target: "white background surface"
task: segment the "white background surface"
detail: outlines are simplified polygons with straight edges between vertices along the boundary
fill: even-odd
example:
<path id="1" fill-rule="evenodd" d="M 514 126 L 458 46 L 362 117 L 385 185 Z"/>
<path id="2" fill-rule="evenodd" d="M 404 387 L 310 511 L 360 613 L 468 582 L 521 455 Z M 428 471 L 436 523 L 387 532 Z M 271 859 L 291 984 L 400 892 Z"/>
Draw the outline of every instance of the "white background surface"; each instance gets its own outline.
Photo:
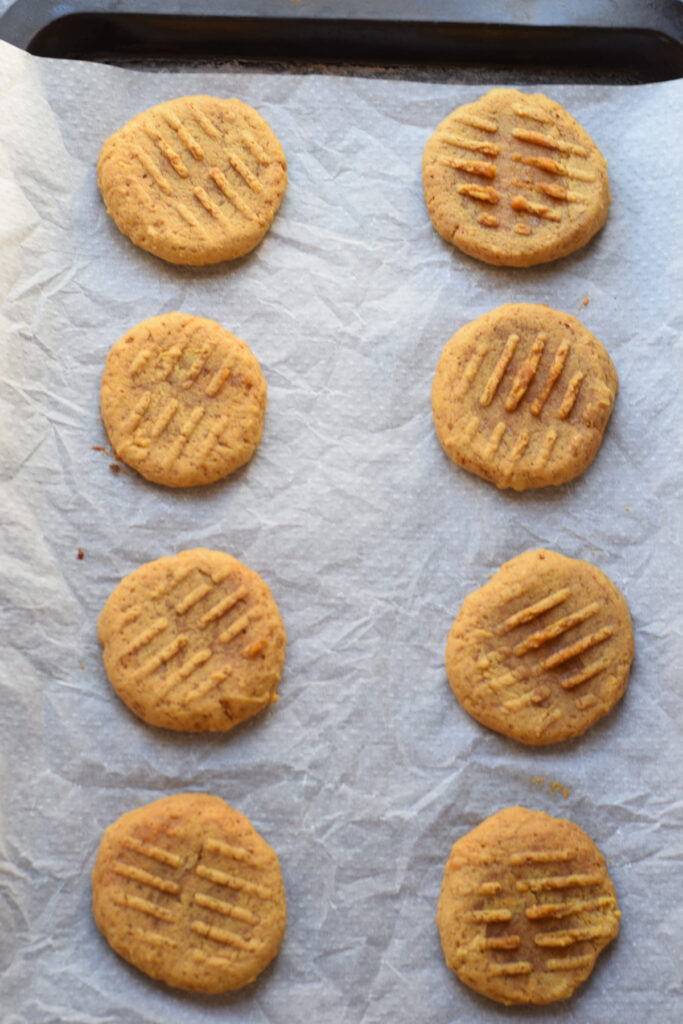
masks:
<path id="1" fill-rule="evenodd" d="M 522 271 L 488 267 L 459 254 L 435 235 L 424 206 L 419 168 L 425 140 L 453 107 L 476 98 L 481 88 L 329 77 L 143 74 L 84 64 L 35 60 L 3 44 L 0 48 L 0 774 L 0 1014 L 1 1024 L 127 1024 L 239 1020 L 241 1024 L 422 1024 L 451 1021 L 679 1022 L 683 1000 L 682 803 L 681 446 L 682 217 L 680 200 L 681 84 L 549 89 L 588 130 L 609 160 L 613 205 L 606 227 L 586 249 L 556 264 Z M 204 998 L 170 991 L 122 962 L 99 935 L 90 912 L 89 874 L 103 829 L 123 812 L 163 795 L 184 790 L 212 791 L 246 814 L 280 855 L 289 903 L 288 931 L 280 955 L 258 983 L 233 996 Z M 627 596 L 636 629 L 636 657 L 627 696 L 614 712 L 577 741 L 546 749 L 525 748 L 484 729 L 466 715 L 450 693 L 442 663 L 446 636 L 464 596 L 515 553 L 541 545 L 596 562 Z M 514 802 L 572 818 L 605 852 L 623 912 L 622 932 L 573 1001 L 547 1009 L 505 1009 L 471 993 L 445 967 L 434 921 L 443 868 L 452 843 L 489 813 Z M 128 712 L 107 684 L 96 634 L 96 617 L 119 578 L 144 562 L 197 544 L 227 550 L 263 575 L 278 601 L 290 639 L 278 706 L 225 736 L 186 736 L 150 729 Z M 551 491 L 506 494 L 448 462 L 434 434 L 430 404 L 431 381 L 442 347 L 461 324 L 506 301 L 542 301 L 579 316 L 606 346 L 620 374 L 620 391 L 601 451 L 583 478 Z M 174 268 L 132 247 L 106 216 L 95 181 L 101 141 L 131 116 L 153 103 L 198 90 L 241 97 L 269 120 L 289 158 L 290 186 L 271 233 L 249 258 L 205 270 Z M 99 381 L 109 346 L 138 320 L 174 309 L 215 318 L 251 345 L 269 384 L 263 445 L 243 472 L 209 488 L 174 493 L 111 469 L 98 407 Z"/>

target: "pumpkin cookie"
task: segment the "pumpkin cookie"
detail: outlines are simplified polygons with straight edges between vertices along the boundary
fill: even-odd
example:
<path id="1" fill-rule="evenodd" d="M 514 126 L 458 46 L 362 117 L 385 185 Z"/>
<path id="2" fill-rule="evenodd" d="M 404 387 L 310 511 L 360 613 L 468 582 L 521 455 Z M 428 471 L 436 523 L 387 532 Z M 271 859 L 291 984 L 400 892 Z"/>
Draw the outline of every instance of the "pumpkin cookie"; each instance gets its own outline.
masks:
<path id="1" fill-rule="evenodd" d="M 212 993 L 238 989 L 254 980 L 277 954 L 285 932 L 286 902 L 280 867 L 276 854 L 254 829 L 248 819 L 217 797 L 199 793 L 169 796 L 125 814 L 104 832 L 92 874 L 93 912 L 97 925 L 113 949 L 123 958 L 153 978 L 183 989 Z"/>
<path id="2" fill-rule="evenodd" d="M 227 475 L 246 463 L 252 456 L 261 439 L 266 402 L 267 386 L 255 356 L 244 342 L 211 320 L 176 312 L 144 320 L 114 344 L 108 355 L 101 386 L 101 408 L 103 421 L 115 454 L 147 479 L 174 488 L 210 483 Z"/>
<path id="3" fill-rule="evenodd" d="M 503 488 L 524 489 L 564 483 L 580 475 L 595 458 L 618 391 L 618 377 L 611 360 L 601 343 L 573 316 L 542 305 L 508 303 L 462 327 L 445 346 L 436 370 L 432 391 L 432 406 L 436 431 L 443 448 L 454 462 Z"/>
<path id="4" fill-rule="evenodd" d="M 254 715 L 273 702 L 284 663 L 286 633 L 271 592 L 260 576 L 226 553 L 197 549 L 149 562 L 124 578 L 112 593 L 98 620 L 98 637 L 104 649 L 103 660 L 111 684 L 129 709 L 149 724 L 179 731 L 225 731 Z"/>
<path id="5" fill-rule="evenodd" d="M 526 95 L 514 89 L 494 89 L 473 103 L 458 107 L 441 123 L 426 145 L 423 160 L 423 186 L 429 214 L 438 234 L 464 252 L 486 263 L 509 266 L 529 266 L 561 258 L 585 245 L 605 223 L 610 200 L 606 162 L 592 139 L 562 106 L 542 94 Z"/>
<path id="6" fill-rule="evenodd" d="M 620 914 L 604 858 L 588 835 L 574 823 L 520 807 L 509 807 L 491 816 L 454 844 L 447 862 L 438 906 L 437 921 L 446 962 L 464 983 L 481 994 L 505 1004 L 545 1004 L 569 997 L 590 974 L 601 951 L 618 934 Z"/>
<path id="7" fill-rule="evenodd" d="M 526 552 L 505 563 L 491 581 L 467 596 L 448 636 L 445 658 L 447 674 L 453 692 L 468 713 L 484 725 L 521 742 L 532 745 L 546 745 L 578 736 L 608 712 L 625 693 L 634 651 L 632 624 L 625 599 L 603 572 L 587 562 L 568 558 L 552 551 L 541 549 Z"/>
<path id="8" fill-rule="evenodd" d="M 282 147 L 266 121 L 252 108 L 238 100 L 201 95 L 175 99 L 153 107 L 137 115 L 103 143 L 98 164 L 98 183 L 107 209 L 120 231 L 138 246 L 171 263 L 187 265 L 206 265 L 239 257 L 251 251 L 266 234 L 281 203 L 287 185 L 286 160 Z"/>

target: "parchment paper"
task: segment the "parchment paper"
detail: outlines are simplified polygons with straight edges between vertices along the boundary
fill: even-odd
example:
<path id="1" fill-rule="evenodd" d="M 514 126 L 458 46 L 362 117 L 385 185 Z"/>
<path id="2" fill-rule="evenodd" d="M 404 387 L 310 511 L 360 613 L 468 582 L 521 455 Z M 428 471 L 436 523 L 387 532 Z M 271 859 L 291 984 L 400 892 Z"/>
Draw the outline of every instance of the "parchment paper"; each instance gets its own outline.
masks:
<path id="1" fill-rule="evenodd" d="M 354 1024 L 519 1020 L 674 1024 L 683 1018 L 682 794 L 681 407 L 683 280 L 680 162 L 682 149 L 681 82 L 637 87 L 553 87 L 547 90 L 585 126 L 609 160 L 613 202 L 606 227 L 586 249 L 553 265 L 523 270 L 492 268 L 461 255 L 433 232 L 423 201 L 420 168 L 425 141 L 449 110 L 482 94 L 482 88 L 365 79 L 254 74 L 151 74 L 34 58 L 0 45 L 0 376 L 0 708 L 0 1018 L 3 1024 L 202 1022 Z M 111 952 L 90 913 L 90 872 L 102 831 L 123 812 L 161 796 L 185 790 L 211 791 L 245 813 L 280 855 L 288 898 L 288 932 L 278 958 L 257 983 L 230 997 L 192 997 L 151 981 Z M 447 633 L 465 595 L 519 551 L 543 545 L 597 563 L 627 595 L 636 631 L 636 657 L 626 698 L 580 740 L 545 749 L 525 748 L 481 727 L 463 712 L 448 687 L 442 660 Z M 622 931 L 574 1000 L 545 1009 L 505 1009 L 471 993 L 445 968 L 434 918 L 443 870 L 452 843 L 487 815 L 515 802 L 573 819 L 606 854 L 623 913 Z M 227 550 L 264 575 L 288 626 L 289 644 L 278 706 L 225 736 L 179 735 L 149 728 L 128 712 L 107 683 L 96 635 L 96 618 L 117 580 L 147 560 L 197 545 Z M 433 374 L 444 342 L 467 320 L 514 300 L 544 302 L 577 315 L 606 344 L 620 375 L 620 393 L 600 454 L 581 479 L 553 490 L 504 494 L 449 462 L 436 439 L 429 403 Z M 252 256 L 207 270 L 174 268 L 134 248 L 107 217 L 95 184 L 101 142 L 136 112 L 164 99 L 203 91 L 240 97 L 260 110 L 280 138 L 289 159 L 290 186 L 272 230 Z M 174 493 L 113 469 L 99 413 L 99 381 L 109 346 L 137 321 L 173 308 L 214 318 L 250 343 L 269 383 L 269 402 L 262 445 L 248 468 L 209 488 Z"/>

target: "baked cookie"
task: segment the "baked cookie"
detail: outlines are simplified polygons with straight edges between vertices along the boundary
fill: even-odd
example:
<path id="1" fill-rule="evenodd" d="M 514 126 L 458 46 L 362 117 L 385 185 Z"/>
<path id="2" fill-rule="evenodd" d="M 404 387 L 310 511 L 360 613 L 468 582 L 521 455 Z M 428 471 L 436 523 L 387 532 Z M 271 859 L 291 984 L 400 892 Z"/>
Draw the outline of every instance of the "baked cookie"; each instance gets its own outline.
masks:
<path id="1" fill-rule="evenodd" d="M 112 135 L 102 146 L 98 164 L 98 183 L 107 209 L 120 231 L 138 246 L 171 263 L 186 265 L 206 265 L 239 257 L 251 251 L 266 234 L 281 203 L 287 185 L 286 160 L 282 147 L 266 121 L 252 108 L 238 100 L 201 95 L 175 99 L 143 111 Z"/>
<path id="2" fill-rule="evenodd" d="M 144 320 L 116 342 L 109 352 L 101 385 L 101 408 L 104 425 L 116 455 L 149 480 L 174 488 L 211 483 L 233 472 L 251 458 L 261 439 L 266 402 L 267 387 L 257 360 L 245 342 L 231 334 L 214 321 L 176 312 Z"/>
<path id="3" fill-rule="evenodd" d="M 582 473 L 595 457 L 612 410 L 618 387 L 618 375 L 604 346 L 574 317 L 543 305 L 506 304 L 465 325 L 446 344 L 437 367 L 432 390 L 432 406 L 437 436 L 449 457 L 464 468 L 504 488 L 519 490 L 565 483 Z"/>
<path id="4" fill-rule="evenodd" d="M 445 652 L 446 671 L 452 690 L 467 712 L 487 727 L 528 745 L 546 745 L 579 736 L 612 708 L 625 692 L 634 651 L 633 631 L 628 607 L 621 593 L 602 571 L 585 561 L 569 558 L 552 551 L 540 549 L 524 552 L 506 563 L 487 584 L 467 596 L 450 631 Z"/>
<path id="5" fill-rule="evenodd" d="M 228 554 L 199 548 L 147 563 L 123 579 L 112 593 L 99 617 L 98 636 L 103 648 L 103 661 L 111 684 L 129 709 L 149 724 L 178 731 L 226 731 L 276 701 L 275 691 L 284 665 L 286 633 L 272 594 L 261 577 Z"/>
<path id="6" fill-rule="evenodd" d="M 561 105 L 541 94 L 528 95 L 513 89 L 494 89 L 473 103 L 456 108 L 439 126 L 427 143 L 423 159 L 423 181 L 425 197 L 432 223 L 440 235 L 465 253 L 490 264 L 510 266 L 530 266 L 563 257 L 585 245 L 605 223 L 610 200 L 606 162 L 592 139 Z"/>
<path id="7" fill-rule="evenodd" d="M 124 814 L 103 833 L 92 876 L 93 912 L 98 927 L 116 953 L 151 977 L 183 989 L 215 994 L 240 988 L 254 980 L 277 954 L 285 932 L 286 902 L 280 866 L 275 852 L 254 829 L 249 820 L 218 797 L 194 793 L 169 796 Z"/>
<path id="8" fill-rule="evenodd" d="M 590 974 L 601 951 L 618 934 L 620 914 L 604 858 L 588 835 L 574 823 L 520 807 L 509 807 L 491 816 L 454 844 L 447 862 L 438 906 L 437 921 L 446 962 L 464 983 L 481 994 L 505 1004 L 544 1004 L 569 997 Z"/>

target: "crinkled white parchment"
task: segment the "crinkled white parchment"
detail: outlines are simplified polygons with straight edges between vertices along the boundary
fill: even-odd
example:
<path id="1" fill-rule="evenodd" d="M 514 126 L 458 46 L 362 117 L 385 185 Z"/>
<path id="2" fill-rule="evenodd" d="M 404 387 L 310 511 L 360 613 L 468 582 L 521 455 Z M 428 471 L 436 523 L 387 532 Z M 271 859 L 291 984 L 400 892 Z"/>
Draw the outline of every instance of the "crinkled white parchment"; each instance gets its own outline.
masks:
<path id="1" fill-rule="evenodd" d="M 238 1021 L 242 1024 L 425 1024 L 514 1020 L 676 1024 L 683 1018 L 683 789 L 681 361 L 683 258 L 681 82 L 631 87 L 558 86 L 548 90 L 584 125 L 609 160 L 613 202 L 606 228 L 584 250 L 555 264 L 523 270 L 493 268 L 465 257 L 441 240 L 431 226 L 422 197 L 421 158 L 426 139 L 451 108 L 475 98 L 483 89 L 385 80 L 246 73 L 136 73 L 103 66 L 35 59 L 2 43 L 0 50 L 0 1006 L 2 1024 L 133 1024 Z M 211 791 L 247 814 L 280 855 L 288 897 L 288 931 L 279 957 L 258 982 L 237 995 L 207 998 L 174 992 L 128 966 L 111 951 L 91 920 L 89 876 L 102 830 L 123 812 L 163 795 L 186 790 Z M 434 919 L 443 869 L 452 842 L 490 813 L 515 802 L 570 818 L 587 830 L 606 855 L 623 911 L 622 932 L 573 1001 L 545 1009 L 507 1010 L 469 992 L 445 967 Z M 546 749 L 527 749 L 477 725 L 452 698 L 442 662 L 446 635 L 465 595 L 518 551 L 542 545 L 594 561 L 624 590 L 636 632 L 636 655 L 628 694 L 617 709 L 577 741 Z M 149 728 L 128 712 L 106 681 L 96 634 L 96 618 L 117 580 L 147 560 L 197 545 L 228 550 L 265 577 L 281 608 L 290 640 L 278 705 L 229 735 L 183 736 Z M 620 375 L 620 393 L 600 454 L 582 478 L 556 489 L 524 494 L 505 493 L 449 463 L 434 434 L 429 398 L 442 345 L 463 323 L 509 300 L 544 302 L 576 315 L 606 344 Z M 95 181 L 101 142 L 134 114 L 154 103 L 196 91 L 239 96 L 266 116 L 289 156 L 290 186 L 272 230 L 253 255 L 209 269 L 175 268 L 133 247 L 106 216 Z M 111 470 L 97 401 L 108 347 L 139 319 L 176 309 L 215 318 L 253 347 L 268 381 L 269 401 L 262 447 L 245 470 L 212 487 L 178 493 Z"/>

